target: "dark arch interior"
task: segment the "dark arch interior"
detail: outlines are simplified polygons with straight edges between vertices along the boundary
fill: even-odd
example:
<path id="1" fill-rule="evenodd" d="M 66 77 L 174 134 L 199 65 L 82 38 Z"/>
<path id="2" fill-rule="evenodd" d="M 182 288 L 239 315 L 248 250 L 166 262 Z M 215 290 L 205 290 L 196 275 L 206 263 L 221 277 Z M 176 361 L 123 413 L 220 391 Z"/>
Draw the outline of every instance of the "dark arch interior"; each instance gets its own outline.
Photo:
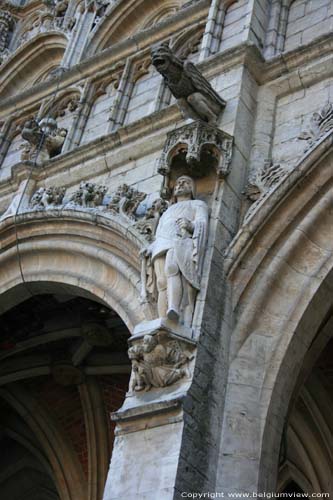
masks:
<path id="1" fill-rule="evenodd" d="M 97 301 L 70 293 L 60 288 L 58 294 L 55 287 L 51 293 L 43 293 L 32 296 L 4 312 L 0 318 L 0 500 L 59 500 L 61 496 L 46 444 L 40 434 L 32 428 L 29 412 L 20 409 L 20 398 L 23 394 L 30 401 L 37 401 L 36 413 L 40 408 L 45 419 L 55 422 L 74 453 L 84 478 L 88 481 L 89 471 L 89 443 L 82 390 L 84 384 L 92 383 L 102 402 L 105 419 L 105 432 L 110 459 L 114 434 L 110 414 L 121 406 L 127 390 L 130 371 L 130 365 L 127 355 L 128 330 L 118 315 L 111 309 Z"/>
<path id="2" fill-rule="evenodd" d="M 290 493 L 303 493 L 305 489 L 318 493 L 326 493 L 331 491 L 332 485 L 331 481 L 333 468 L 333 456 L 332 452 L 333 440 L 333 422 L 332 418 L 333 406 L 333 315 L 331 310 L 321 326 L 306 355 L 296 389 L 290 405 L 288 418 L 281 444 L 280 457 L 281 475 L 285 465 L 294 469 L 304 482 L 301 488 L 295 480 L 290 480 L 281 492 Z"/>
<path id="3" fill-rule="evenodd" d="M 291 480 L 286 486 L 283 490 L 282 493 L 295 494 L 300 493 L 304 493 L 303 491 L 298 485 L 295 481 Z"/>

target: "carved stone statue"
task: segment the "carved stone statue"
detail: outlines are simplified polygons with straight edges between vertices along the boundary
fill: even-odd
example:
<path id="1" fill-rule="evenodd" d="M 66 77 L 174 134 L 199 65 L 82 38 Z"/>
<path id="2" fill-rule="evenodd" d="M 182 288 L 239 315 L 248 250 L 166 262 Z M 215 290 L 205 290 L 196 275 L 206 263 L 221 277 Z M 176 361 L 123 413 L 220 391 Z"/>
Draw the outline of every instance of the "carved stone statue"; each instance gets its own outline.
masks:
<path id="1" fill-rule="evenodd" d="M 184 365 L 189 361 L 190 356 L 185 354 L 179 342 L 170 340 L 164 343 L 159 340 L 157 336 L 149 335 L 145 335 L 142 342 L 129 348 L 128 353 L 132 363 L 132 390 L 137 391 L 144 390 L 148 391 L 153 387 L 158 388 L 168 386 L 176 382 L 186 375 L 187 371 Z"/>
<path id="2" fill-rule="evenodd" d="M 146 286 L 151 289 L 157 288 L 157 295 L 158 313 L 160 317 L 166 317 L 172 320 L 181 321 L 187 326 L 191 325 L 197 291 L 199 290 L 208 229 L 208 208 L 206 203 L 195 199 L 195 185 L 193 179 L 187 176 L 182 176 L 177 179 L 173 192 L 175 201 L 162 215 L 157 227 L 155 240 L 141 254 L 150 260 L 143 262 L 147 264 L 148 281 Z"/>
<path id="3" fill-rule="evenodd" d="M 82 181 L 79 186 L 79 190 L 75 192 L 72 196 L 70 201 L 75 204 L 81 206 L 90 208 L 94 208 L 102 205 L 103 201 L 107 188 L 104 186 L 93 183 Z"/>
<path id="4" fill-rule="evenodd" d="M 189 61 L 182 62 L 172 51 L 166 42 L 160 45 L 152 48 L 152 62 L 156 69 L 164 78 L 166 84 L 176 99 L 179 107 L 186 118 L 198 119 L 211 124 L 217 123 L 216 122 L 226 103 L 212 87 L 196 67 L 194 64 Z"/>
<path id="5" fill-rule="evenodd" d="M 24 124 L 21 135 L 28 143 L 24 147 L 23 155 L 22 159 L 28 159 L 36 162 L 36 165 L 41 166 L 46 161 L 60 153 L 67 133 L 67 132 L 64 128 L 58 129 L 56 120 L 52 118 L 44 118 L 39 122 L 34 119 L 29 120 Z"/>
<path id="6" fill-rule="evenodd" d="M 30 203 L 33 208 L 47 208 L 61 205 L 65 194 L 66 188 L 64 187 L 47 187 L 49 188 L 40 187 L 33 196 Z"/>

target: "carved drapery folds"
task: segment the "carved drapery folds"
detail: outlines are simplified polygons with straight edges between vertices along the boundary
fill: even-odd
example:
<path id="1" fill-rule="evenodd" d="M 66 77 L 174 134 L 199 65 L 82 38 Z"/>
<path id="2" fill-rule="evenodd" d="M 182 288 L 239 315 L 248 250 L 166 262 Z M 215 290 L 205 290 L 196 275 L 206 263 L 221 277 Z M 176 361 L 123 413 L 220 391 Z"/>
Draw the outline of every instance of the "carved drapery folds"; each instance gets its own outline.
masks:
<path id="1" fill-rule="evenodd" d="M 148 296 L 157 298 L 157 310 L 159 318 L 167 318 L 176 325 L 185 325 L 187 329 L 191 327 L 197 293 L 200 289 L 203 260 L 205 252 L 208 232 L 208 207 L 205 202 L 195 199 L 195 184 L 192 178 L 183 175 L 178 178 L 175 184 L 173 193 L 175 202 L 169 206 L 159 218 L 153 242 L 142 252 L 143 261 L 142 278 L 142 301 L 148 300 Z"/>
<path id="2" fill-rule="evenodd" d="M 38 122 L 36 119 L 31 119 L 25 122 L 21 134 L 23 139 L 27 141 L 23 146 L 23 151 L 21 157 L 22 161 L 33 161 L 38 166 L 43 165 L 46 161 L 60 153 L 68 130 L 62 128 L 58 128 L 56 120 L 52 118 L 44 118 Z"/>
<path id="3" fill-rule="evenodd" d="M 161 388 L 169 386 L 189 375 L 188 365 L 193 356 L 192 356 L 189 345 L 182 341 L 171 338 L 164 332 L 160 332 L 155 335 L 148 334 L 133 343 L 129 349 L 128 354 L 132 364 L 132 377 L 130 390 L 135 391 L 147 391 L 153 388 Z"/>
<path id="4" fill-rule="evenodd" d="M 161 157 L 158 162 L 158 172 L 164 176 L 164 184 L 162 195 L 167 198 L 170 197 L 169 183 L 171 170 L 179 168 L 190 175 L 200 177 L 211 174 L 210 169 L 214 169 L 219 178 L 223 178 L 228 174 L 231 161 L 232 149 L 232 137 L 227 134 L 216 127 L 204 123 L 200 121 L 196 121 L 168 133 Z"/>
<path id="5" fill-rule="evenodd" d="M 152 48 L 152 62 L 158 72 L 162 75 L 167 86 L 176 99 L 179 107 L 185 118 L 190 118 L 211 124 L 215 124 L 224 108 L 226 103 L 213 88 L 193 63 L 189 61 L 184 62 L 174 54 L 166 42 Z"/>

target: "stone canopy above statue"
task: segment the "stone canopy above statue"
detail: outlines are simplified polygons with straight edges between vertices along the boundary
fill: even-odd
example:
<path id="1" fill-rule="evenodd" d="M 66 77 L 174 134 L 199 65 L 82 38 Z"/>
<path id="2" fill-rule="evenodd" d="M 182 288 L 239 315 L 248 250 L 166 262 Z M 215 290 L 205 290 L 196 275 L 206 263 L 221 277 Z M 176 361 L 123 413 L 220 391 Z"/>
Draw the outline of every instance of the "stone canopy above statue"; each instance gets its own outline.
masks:
<path id="1" fill-rule="evenodd" d="M 222 97 L 215 91 L 211 85 L 192 62 L 188 61 L 183 61 L 174 54 L 167 43 L 163 43 L 152 48 L 151 52 L 152 56 L 152 62 L 156 69 L 163 77 L 166 84 L 176 99 L 179 107 L 184 117 L 202 121 L 211 124 L 216 124 L 219 116 L 225 107 L 226 103 Z"/>
<path id="2" fill-rule="evenodd" d="M 231 161 L 233 138 L 228 134 L 213 126 L 198 120 L 171 131 L 167 134 L 167 138 L 157 165 L 158 172 L 164 177 L 163 187 L 161 193 L 162 197 L 166 198 L 170 198 L 171 193 L 170 184 L 173 178 L 183 174 L 190 175 L 197 178 L 208 176 L 221 179 L 228 175 Z"/>

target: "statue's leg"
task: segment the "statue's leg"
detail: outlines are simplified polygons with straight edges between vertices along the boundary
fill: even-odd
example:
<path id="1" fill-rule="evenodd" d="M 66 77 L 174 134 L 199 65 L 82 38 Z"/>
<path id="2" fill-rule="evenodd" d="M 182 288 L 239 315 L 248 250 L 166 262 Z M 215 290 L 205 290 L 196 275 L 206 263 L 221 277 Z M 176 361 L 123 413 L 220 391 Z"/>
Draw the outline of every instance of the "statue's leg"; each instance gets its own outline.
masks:
<path id="1" fill-rule="evenodd" d="M 156 278 L 156 283 L 158 294 L 158 305 L 157 303 L 159 317 L 166 317 L 167 313 L 168 304 L 167 295 L 167 280 L 165 272 L 165 256 L 160 256 L 162 257 L 157 257 L 154 261 L 154 270 Z"/>
<path id="2" fill-rule="evenodd" d="M 185 307 L 184 316 L 184 324 L 189 327 L 191 326 L 193 317 L 195 303 L 197 292 L 197 290 L 189 284 L 187 284 L 187 288 L 188 302 L 187 306 Z"/>
<path id="3" fill-rule="evenodd" d="M 215 124 L 217 120 L 219 111 L 214 104 L 209 101 L 204 95 L 199 92 L 196 92 L 187 97 L 187 100 L 190 105 L 197 113 L 201 118 L 211 124 Z"/>
<path id="4" fill-rule="evenodd" d="M 183 291 L 182 282 L 179 268 L 174 254 L 174 250 L 172 249 L 167 251 L 165 266 L 165 270 L 167 278 L 167 292 L 168 304 L 167 317 L 172 320 L 178 320 L 180 315 L 180 307 L 182 299 Z"/>

